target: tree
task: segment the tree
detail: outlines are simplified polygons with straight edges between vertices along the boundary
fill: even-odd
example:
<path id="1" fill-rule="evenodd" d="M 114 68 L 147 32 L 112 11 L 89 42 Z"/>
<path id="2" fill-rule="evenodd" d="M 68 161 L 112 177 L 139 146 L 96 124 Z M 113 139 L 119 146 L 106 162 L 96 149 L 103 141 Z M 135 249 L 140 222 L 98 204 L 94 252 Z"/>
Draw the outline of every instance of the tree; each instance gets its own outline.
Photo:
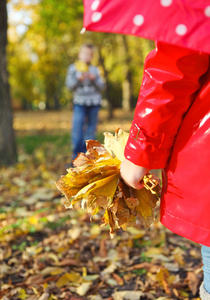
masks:
<path id="1" fill-rule="evenodd" d="M 67 55 L 69 48 L 77 47 L 78 40 L 82 38 L 79 33 L 82 27 L 83 6 L 80 0 L 71 1 L 71 0 L 62 1 L 56 0 L 42 0 L 35 8 L 36 17 L 26 35 L 26 39 L 27 39 L 32 51 L 38 58 L 36 63 L 37 69 L 37 77 L 42 86 L 42 90 L 44 91 L 44 99 L 47 109 L 58 109 L 60 105 L 59 100 L 62 96 L 63 92 L 62 87 L 65 87 L 65 79 L 69 57 Z"/>
<path id="2" fill-rule="evenodd" d="M 7 17 L 6 0 L 1 0 L 0 3 L 0 108 L 1 106 L 0 113 L 0 165 L 9 165 L 16 162 L 16 157 L 17 159 L 16 153 L 15 140 L 13 126 L 13 121 L 11 101 L 10 94 L 8 79 L 7 64 L 6 54 L 7 38 Z"/>
<path id="3" fill-rule="evenodd" d="M 8 51 L 11 91 L 12 97 L 24 107 L 36 107 L 44 103 L 47 109 L 58 109 L 60 105 L 65 105 L 72 100 L 72 93 L 65 88 L 65 81 L 68 65 L 72 63 L 77 59 L 80 46 L 84 43 L 93 43 L 98 50 L 94 58 L 93 64 L 100 65 L 106 84 L 106 89 L 104 93 L 104 97 L 108 103 L 109 115 L 111 119 L 114 108 L 122 107 L 126 110 L 134 108 L 137 100 L 142 76 L 144 58 L 153 46 L 150 41 L 133 36 L 127 36 L 105 33 L 87 32 L 83 35 L 78 34 L 82 28 L 83 10 L 82 0 L 68 0 L 64 1 L 56 0 L 51 0 L 33 1 L 10 0 L 13 9 L 25 16 L 29 16 L 30 22 L 23 17 L 21 21 L 26 29 L 22 34 L 17 32 L 16 23 L 10 23 L 10 33 L 12 27 L 14 35 L 10 35 Z"/>

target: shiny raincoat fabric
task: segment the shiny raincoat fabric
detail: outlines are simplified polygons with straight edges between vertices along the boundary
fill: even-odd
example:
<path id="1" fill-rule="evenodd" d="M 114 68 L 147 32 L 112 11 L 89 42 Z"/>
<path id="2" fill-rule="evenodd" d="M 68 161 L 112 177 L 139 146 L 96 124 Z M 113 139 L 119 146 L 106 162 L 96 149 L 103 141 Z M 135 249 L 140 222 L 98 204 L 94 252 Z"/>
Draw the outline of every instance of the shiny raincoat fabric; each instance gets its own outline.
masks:
<path id="1" fill-rule="evenodd" d="M 145 62 L 143 80 L 127 145 L 125 151 L 125 157 L 136 164 L 150 169 L 165 168 L 164 191 L 161 203 L 161 222 L 172 231 L 191 240 L 210 247 L 210 165 L 209 161 L 210 153 L 210 56 L 207 54 L 168 44 L 157 42 L 157 48 L 149 54 Z"/>

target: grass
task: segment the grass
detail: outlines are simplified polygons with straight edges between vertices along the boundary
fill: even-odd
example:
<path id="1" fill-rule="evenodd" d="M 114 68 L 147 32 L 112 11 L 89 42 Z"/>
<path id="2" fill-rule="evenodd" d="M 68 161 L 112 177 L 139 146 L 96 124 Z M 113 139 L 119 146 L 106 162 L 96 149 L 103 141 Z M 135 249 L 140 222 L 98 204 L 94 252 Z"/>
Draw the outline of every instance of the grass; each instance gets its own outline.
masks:
<path id="1" fill-rule="evenodd" d="M 66 133 L 65 133 L 58 135 L 42 134 L 28 135 L 17 137 L 17 142 L 18 146 L 21 146 L 27 154 L 31 155 L 34 151 L 36 149 L 42 145 L 48 144 L 51 143 L 55 145 L 56 147 L 57 148 L 63 147 L 70 144 L 70 135 Z"/>
<path id="2" fill-rule="evenodd" d="M 37 133 L 37 134 L 30 135 L 26 135 L 17 137 L 17 145 L 21 147 L 24 151 L 25 152 L 30 155 L 33 154 L 34 150 L 40 147 L 41 145 L 44 146 L 47 144 L 53 144 L 57 149 L 63 148 L 68 145 L 70 148 L 70 142 L 71 138 L 69 133 L 63 133 L 54 135 L 50 134 L 41 134 Z M 103 143 L 104 136 L 103 138 L 103 132 L 99 132 L 97 135 L 96 139 L 102 143 Z"/>

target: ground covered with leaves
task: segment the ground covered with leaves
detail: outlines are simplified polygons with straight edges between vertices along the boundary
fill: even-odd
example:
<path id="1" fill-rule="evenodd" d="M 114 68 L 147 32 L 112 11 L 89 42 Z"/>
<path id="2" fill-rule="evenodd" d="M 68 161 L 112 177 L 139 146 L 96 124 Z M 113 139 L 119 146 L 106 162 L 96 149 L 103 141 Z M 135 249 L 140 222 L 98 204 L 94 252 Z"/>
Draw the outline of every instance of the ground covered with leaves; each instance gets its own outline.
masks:
<path id="1" fill-rule="evenodd" d="M 114 300 L 129 299 L 133 300 L 140 299 L 144 300 L 155 299 L 199 299 L 198 289 L 202 279 L 202 266 L 199 246 L 170 232 L 158 222 L 158 208 L 156 212 L 156 220 L 147 232 L 138 224 L 133 227 L 129 227 L 127 231 L 115 230 L 113 239 L 110 239 L 108 227 L 101 227 L 101 216 L 96 216 L 92 223 L 87 212 L 81 209 L 78 202 L 71 211 L 66 209 L 63 204 L 64 199 L 58 191 L 54 183 L 62 174 L 66 174 L 65 164 L 69 162 L 70 155 L 69 144 L 70 113 L 43 113 L 41 120 L 39 113 L 20 113 L 15 115 L 15 124 L 17 131 L 19 162 L 13 167 L 1 167 L 0 174 L 0 300 L 14 300 L 18 299 L 35 300 L 71 299 L 76 300 L 84 299 L 97 300 L 105 299 Z M 109 127 L 120 126 L 120 111 L 113 121 L 108 123 L 106 129 L 106 119 L 102 114 L 99 126 L 99 131 L 110 131 Z M 122 123 L 123 130 L 129 130 L 130 120 Z M 99 139 L 103 138 L 101 133 Z"/>

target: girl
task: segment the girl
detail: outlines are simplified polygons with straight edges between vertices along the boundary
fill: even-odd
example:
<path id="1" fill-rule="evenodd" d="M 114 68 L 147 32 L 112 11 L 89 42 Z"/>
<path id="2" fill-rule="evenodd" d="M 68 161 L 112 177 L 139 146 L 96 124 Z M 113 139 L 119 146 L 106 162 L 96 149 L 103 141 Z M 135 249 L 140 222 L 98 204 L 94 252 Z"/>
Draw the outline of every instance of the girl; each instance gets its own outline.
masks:
<path id="1" fill-rule="evenodd" d="M 210 56 L 204 53 L 158 42 L 155 50 L 150 53 L 146 59 L 142 84 L 128 141 L 125 150 L 125 159 L 121 165 L 121 176 L 127 184 L 137 189 L 142 188 L 141 179 L 151 169 L 164 169 L 163 196 L 162 194 L 160 221 L 172 231 L 202 245 L 201 249 L 204 267 L 204 281 L 200 288 L 201 299 L 210 299 L 210 201 L 209 197 L 210 191 L 209 179 L 210 175 L 209 157 L 210 149 Z"/>

